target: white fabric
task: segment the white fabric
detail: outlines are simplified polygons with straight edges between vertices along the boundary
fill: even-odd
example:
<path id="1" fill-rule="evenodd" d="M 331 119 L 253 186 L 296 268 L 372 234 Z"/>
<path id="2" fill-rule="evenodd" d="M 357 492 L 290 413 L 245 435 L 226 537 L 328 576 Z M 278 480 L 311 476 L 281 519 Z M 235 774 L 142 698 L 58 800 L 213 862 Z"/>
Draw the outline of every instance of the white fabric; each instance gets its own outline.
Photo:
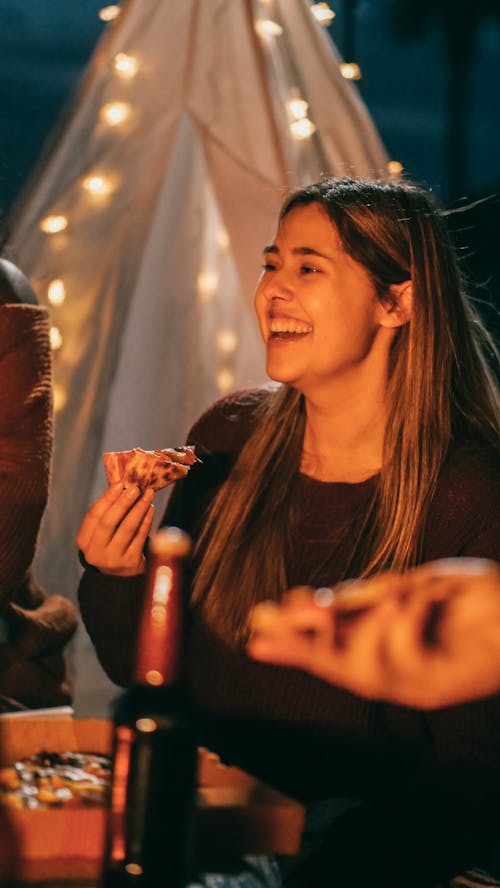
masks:
<path id="1" fill-rule="evenodd" d="M 66 391 L 67 405 L 57 416 L 52 493 L 40 541 L 36 570 L 49 589 L 74 597 L 79 572 L 73 538 L 89 502 L 104 488 L 101 455 L 104 450 L 172 446 L 181 443 L 192 420 L 222 390 L 263 381 L 262 354 L 251 307 L 252 290 L 259 271 L 261 250 L 272 236 L 278 209 L 287 189 L 327 174 L 385 175 L 387 157 L 356 89 L 339 74 L 337 52 L 303 0 L 129 0 L 101 42 L 70 113 L 36 175 L 14 221 L 10 247 L 45 303 L 49 281 L 62 278 L 68 295 L 64 304 L 51 309 L 53 321 L 63 335 L 63 347 L 54 355 L 56 384 Z M 294 91 L 310 102 L 309 114 L 318 129 L 312 138 L 299 142 L 291 136 L 285 103 Z M 109 199 L 92 198 L 82 187 L 82 178 L 97 171 L 113 178 L 115 190 Z M 132 105 L 131 120 L 115 128 L 103 123 L 99 115 L 103 104 L 119 100 Z M 38 223 L 46 214 L 63 212 L 70 220 L 65 233 L 44 235 Z M 118 77 L 112 62 L 118 51 L 134 55 L 139 65 L 135 78 Z M 281 36 L 261 38 L 254 29 L 257 18 L 271 18 L 283 28 Z M 219 332 L 238 336 L 237 351 L 225 351 L 216 343 Z M 209 287 L 199 289 L 200 272 L 208 276 Z M 226 230 L 230 246 L 220 242 Z"/>

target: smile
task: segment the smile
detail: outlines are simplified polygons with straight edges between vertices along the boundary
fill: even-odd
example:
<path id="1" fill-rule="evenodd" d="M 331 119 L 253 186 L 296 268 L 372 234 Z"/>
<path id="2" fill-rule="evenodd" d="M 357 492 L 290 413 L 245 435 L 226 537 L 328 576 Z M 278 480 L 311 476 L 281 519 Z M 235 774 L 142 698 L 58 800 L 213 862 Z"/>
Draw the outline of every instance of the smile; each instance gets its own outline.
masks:
<path id="1" fill-rule="evenodd" d="M 300 321 L 289 319 L 272 319 L 269 324 L 269 328 L 271 336 L 287 336 L 298 335 L 300 336 L 308 334 L 312 332 L 312 326 Z"/>

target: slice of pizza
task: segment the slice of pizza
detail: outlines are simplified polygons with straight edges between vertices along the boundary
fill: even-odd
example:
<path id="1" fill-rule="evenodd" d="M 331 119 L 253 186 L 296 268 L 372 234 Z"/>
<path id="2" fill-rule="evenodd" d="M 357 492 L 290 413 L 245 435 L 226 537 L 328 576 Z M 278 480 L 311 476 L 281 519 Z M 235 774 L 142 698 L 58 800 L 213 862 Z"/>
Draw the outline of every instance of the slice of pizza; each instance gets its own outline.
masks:
<path id="1" fill-rule="evenodd" d="M 196 456 L 194 446 L 188 445 L 182 447 L 151 451 L 138 448 L 129 451 L 104 453 L 103 457 L 106 474 L 109 483 L 114 483 L 119 479 L 126 483 L 137 485 L 142 491 L 149 487 L 159 490 L 186 476 L 193 464 L 202 461 Z"/>

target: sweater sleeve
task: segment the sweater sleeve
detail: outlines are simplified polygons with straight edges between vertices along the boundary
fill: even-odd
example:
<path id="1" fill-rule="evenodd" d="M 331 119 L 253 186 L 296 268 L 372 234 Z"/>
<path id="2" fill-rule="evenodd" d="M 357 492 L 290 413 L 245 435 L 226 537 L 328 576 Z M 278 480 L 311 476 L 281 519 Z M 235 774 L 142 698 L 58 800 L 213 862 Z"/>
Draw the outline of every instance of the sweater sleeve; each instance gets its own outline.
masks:
<path id="1" fill-rule="evenodd" d="M 47 501 L 52 443 L 52 414 L 51 359 L 48 332 L 48 317 L 45 309 L 26 304 L 0 306 L 0 604 L 2 608 L 20 584 L 33 558 L 40 521 Z"/>

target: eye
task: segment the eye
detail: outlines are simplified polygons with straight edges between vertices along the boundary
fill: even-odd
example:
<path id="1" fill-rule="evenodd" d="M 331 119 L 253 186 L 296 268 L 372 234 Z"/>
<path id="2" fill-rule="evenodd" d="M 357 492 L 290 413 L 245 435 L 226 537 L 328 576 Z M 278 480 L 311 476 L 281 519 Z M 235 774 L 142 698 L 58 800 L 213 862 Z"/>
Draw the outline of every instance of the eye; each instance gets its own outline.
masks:
<path id="1" fill-rule="evenodd" d="M 300 269 L 300 273 L 303 275 L 307 275 L 316 273 L 320 273 L 321 270 L 319 268 L 309 265 L 301 265 Z"/>
<path id="2" fill-rule="evenodd" d="M 262 265 L 263 270 L 266 271 L 272 271 L 276 270 L 277 266 L 269 262 L 267 262 Z"/>

